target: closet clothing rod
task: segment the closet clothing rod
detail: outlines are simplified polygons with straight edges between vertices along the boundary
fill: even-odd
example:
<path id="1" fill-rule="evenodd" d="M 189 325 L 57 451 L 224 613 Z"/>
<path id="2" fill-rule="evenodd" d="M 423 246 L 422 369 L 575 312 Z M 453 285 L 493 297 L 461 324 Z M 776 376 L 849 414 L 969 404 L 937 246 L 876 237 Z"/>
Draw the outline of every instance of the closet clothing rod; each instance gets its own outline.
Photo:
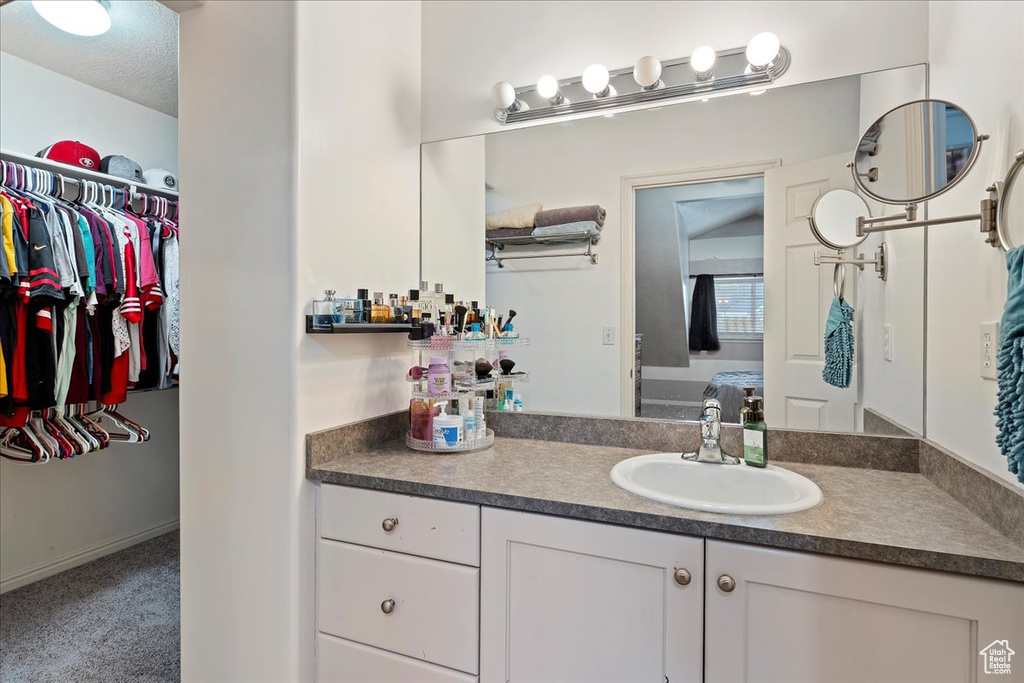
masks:
<path id="1" fill-rule="evenodd" d="M 756 273 L 706 273 L 711 276 L 715 277 L 763 277 L 763 272 L 758 272 Z M 690 274 L 688 279 L 694 279 L 701 274 Z"/>
<path id="2" fill-rule="evenodd" d="M 134 193 L 154 195 L 177 201 L 179 197 L 179 193 L 175 191 L 147 185 L 123 178 L 43 158 L 23 154 L 7 150 L 0 149 L 0 160 L 6 161 L 23 166 L 53 173 L 64 177 L 65 182 L 73 182 L 80 187 L 80 180 L 86 180 L 119 188 L 132 189 Z"/>

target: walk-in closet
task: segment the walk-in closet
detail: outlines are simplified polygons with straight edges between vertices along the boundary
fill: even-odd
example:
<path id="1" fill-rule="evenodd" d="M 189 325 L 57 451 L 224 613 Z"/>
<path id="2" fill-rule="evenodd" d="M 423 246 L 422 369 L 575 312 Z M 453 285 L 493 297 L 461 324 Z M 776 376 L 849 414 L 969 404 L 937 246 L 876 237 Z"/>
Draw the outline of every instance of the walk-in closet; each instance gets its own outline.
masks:
<path id="1" fill-rule="evenodd" d="M 179 465 L 180 293 L 179 226 L 178 129 L 178 13 L 156 0 L 57 3 L 11 0 L 0 3 L 0 206 L 2 210 L 3 251 L 0 255 L 0 679 L 4 681 L 176 681 L 180 679 Z"/>

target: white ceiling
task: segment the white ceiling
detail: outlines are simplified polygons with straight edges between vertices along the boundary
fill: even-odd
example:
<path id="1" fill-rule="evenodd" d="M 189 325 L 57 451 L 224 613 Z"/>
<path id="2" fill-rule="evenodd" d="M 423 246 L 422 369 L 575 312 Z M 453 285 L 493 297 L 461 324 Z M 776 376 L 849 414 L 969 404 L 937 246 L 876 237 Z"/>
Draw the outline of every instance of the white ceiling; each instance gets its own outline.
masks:
<path id="1" fill-rule="evenodd" d="M 112 0 L 110 4 L 111 29 L 99 37 L 81 37 L 63 32 L 41 18 L 28 0 L 17 0 L 0 6 L 0 50 L 71 78 L 177 118 L 178 97 L 178 14 L 155 0 Z"/>

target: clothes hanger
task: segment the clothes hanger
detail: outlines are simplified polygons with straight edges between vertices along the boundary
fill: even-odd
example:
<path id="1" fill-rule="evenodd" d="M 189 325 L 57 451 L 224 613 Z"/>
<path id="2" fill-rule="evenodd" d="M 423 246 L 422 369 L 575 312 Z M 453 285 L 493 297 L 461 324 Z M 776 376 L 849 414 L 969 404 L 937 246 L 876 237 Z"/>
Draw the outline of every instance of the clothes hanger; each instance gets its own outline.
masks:
<path id="1" fill-rule="evenodd" d="M 85 404 L 78 404 L 74 411 L 75 419 L 82 424 L 86 431 L 100 443 L 100 449 L 105 449 L 109 444 L 111 440 L 110 434 L 104 429 L 86 413 Z"/>
<path id="2" fill-rule="evenodd" d="M 13 427 L 7 427 L 0 434 L 0 455 L 19 462 L 34 463 L 42 464 L 49 461 L 49 452 L 43 447 L 29 430 Z"/>
<path id="3" fill-rule="evenodd" d="M 136 430 L 133 425 L 127 422 L 113 410 L 116 406 L 105 406 L 101 404 L 99 409 L 89 414 L 88 416 L 102 426 L 104 420 L 108 420 L 124 431 L 118 432 L 110 430 L 106 430 L 109 435 L 110 440 L 123 442 L 136 443 L 143 441 L 143 436 L 141 432 Z"/>

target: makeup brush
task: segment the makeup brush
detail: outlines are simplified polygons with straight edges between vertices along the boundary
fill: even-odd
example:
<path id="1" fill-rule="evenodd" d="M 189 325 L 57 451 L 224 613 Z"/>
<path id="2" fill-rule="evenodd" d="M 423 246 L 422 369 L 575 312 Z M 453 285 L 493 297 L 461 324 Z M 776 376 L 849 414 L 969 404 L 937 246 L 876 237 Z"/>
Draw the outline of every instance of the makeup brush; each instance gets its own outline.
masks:
<path id="1" fill-rule="evenodd" d="M 455 331 L 462 334 L 465 317 L 468 310 L 465 306 L 460 304 L 455 307 Z"/>
<path id="2" fill-rule="evenodd" d="M 499 360 L 499 364 L 503 375 L 512 375 L 512 370 L 516 364 L 515 362 L 507 358 Z"/>
<path id="3" fill-rule="evenodd" d="M 513 320 L 517 313 L 514 309 L 510 309 L 509 317 L 505 323 L 506 326 L 511 324 Z M 501 330 L 504 331 L 505 327 L 501 327 Z"/>
<path id="4" fill-rule="evenodd" d="M 483 380 L 488 379 L 493 368 L 492 364 L 484 358 L 478 358 L 475 364 L 475 369 L 476 375 L 479 380 Z"/>

